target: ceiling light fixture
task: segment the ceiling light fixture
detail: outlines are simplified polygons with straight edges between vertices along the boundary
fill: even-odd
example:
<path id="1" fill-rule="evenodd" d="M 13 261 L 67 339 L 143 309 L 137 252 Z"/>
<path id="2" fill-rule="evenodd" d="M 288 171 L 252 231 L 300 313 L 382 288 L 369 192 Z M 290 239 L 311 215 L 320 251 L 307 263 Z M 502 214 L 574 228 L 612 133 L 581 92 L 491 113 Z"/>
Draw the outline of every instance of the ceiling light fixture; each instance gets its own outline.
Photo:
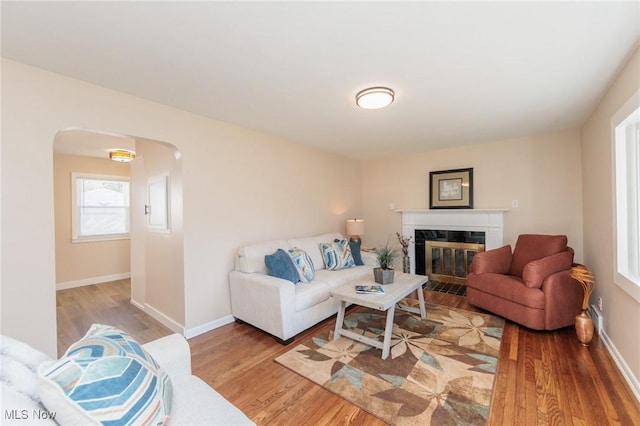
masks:
<path id="1" fill-rule="evenodd" d="M 135 157 L 136 155 L 134 151 L 127 150 L 121 149 L 117 149 L 115 150 L 110 150 L 109 152 L 109 156 L 111 160 L 119 162 L 129 162 L 136 158 Z"/>
<path id="2" fill-rule="evenodd" d="M 356 96 L 356 104 L 363 109 L 376 109 L 383 108 L 391 104 L 394 100 L 395 93 L 392 89 L 385 87 L 371 87 L 358 92 Z"/>

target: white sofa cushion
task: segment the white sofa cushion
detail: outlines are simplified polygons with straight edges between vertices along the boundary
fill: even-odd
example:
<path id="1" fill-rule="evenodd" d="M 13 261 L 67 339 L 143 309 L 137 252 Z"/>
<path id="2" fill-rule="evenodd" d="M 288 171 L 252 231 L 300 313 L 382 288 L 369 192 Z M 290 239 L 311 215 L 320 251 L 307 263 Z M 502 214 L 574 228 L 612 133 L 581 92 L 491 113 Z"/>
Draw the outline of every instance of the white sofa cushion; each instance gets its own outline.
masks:
<path id="1" fill-rule="evenodd" d="M 325 283 L 314 281 L 310 283 L 299 283 L 295 289 L 295 309 L 297 313 L 311 307 L 329 298 L 330 296 L 330 291 L 331 287 Z"/>
<path id="2" fill-rule="evenodd" d="M 268 274 L 264 257 L 274 253 L 279 249 L 287 250 L 293 247 L 285 240 L 275 240 L 251 245 L 240 248 L 236 257 L 236 270 L 247 273 L 257 273 Z"/>
<path id="3" fill-rule="evenodd" d="M 368 266 L 358 266 L 351 268 L 343 269 L 338 271 L 324 270 L 316 272 L 316 276 L 312 284 L 326 284 L 331 289 L 333 289 L 346 284 L 354 284 L 368 280 L 373 281 L 373 275 L 372 268 Z"/>
<path id="4" fill-rule="evenodd" d="M 0 335 L 0 393 L 1 399 L 0 410 L 2 417 L 0 421 L 2 425 L 24 425 L 28 424 L 41 425 L 55 425 L 55 413 L 48 412 L 40 402 L 39 389 L 37 374 L 38 365 L 42 362 L 50 360 L 48 356 L 25 343 L 4 335 Z"/>

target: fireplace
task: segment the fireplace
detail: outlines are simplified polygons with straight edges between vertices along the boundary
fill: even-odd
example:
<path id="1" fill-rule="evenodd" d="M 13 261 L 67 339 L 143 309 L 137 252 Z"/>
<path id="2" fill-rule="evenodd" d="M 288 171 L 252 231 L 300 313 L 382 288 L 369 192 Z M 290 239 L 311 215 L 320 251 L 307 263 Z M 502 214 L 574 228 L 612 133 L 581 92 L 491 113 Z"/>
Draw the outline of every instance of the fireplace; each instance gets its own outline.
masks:
<path id="1" fill-rule="evenodd" d="M 421 275 L 427 275 L 433 280 L 459 284 L 465 283 L 470 264 L 476 253 L 484 251 L 485 245 L 485 232 L 478 231 L 437 230 L 431 229 L 416 229 L 414 233 L 415 253 L 415 273 Z"/>
<path id="2" fill-rule="evenodd" d="M 434 247 L 442 252 L 438 252 L 440 257 L 451 256 L 460 258 L 456 267 L 456 261 L 445 268 L 467 268 L 474 254 L 480 251 L 501 247 L 503 243 L 503 214 L 505 210 L 487 210 L 465 209 L 463 210 L 401 210 L 402 218 L 402 233 L 406 236 L 412 236 L 416 238 L 409 248 L 411 273 L 425 274 L 430 276 L 430 280 L 437 278 L 426 271 L 427 257 L 426 245 L 431 235 Z M 449 248 L 446 252 L 440 247 L 442 242 L 452 243 L 454 245 L 462 244 L 463 246 Z M 442 271 L 446 266 L 436 265 L 436 271 Z M 475 249 L 467 244 L 474 244 L 478 245 Z M 433 268 L 433 253 L 430 261 Z M 456 275 L 463 275 L 459 271 Z M 452 276 L 456 276 L 455 270 Z"/>

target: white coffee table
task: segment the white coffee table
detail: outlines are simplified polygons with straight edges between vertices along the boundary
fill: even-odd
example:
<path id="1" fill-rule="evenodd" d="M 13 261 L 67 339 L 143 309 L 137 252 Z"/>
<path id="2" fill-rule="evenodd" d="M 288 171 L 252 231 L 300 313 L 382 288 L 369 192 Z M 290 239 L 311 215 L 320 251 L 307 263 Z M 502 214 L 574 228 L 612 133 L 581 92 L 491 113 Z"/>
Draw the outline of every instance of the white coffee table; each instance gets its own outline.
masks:
<path id="1" fill-rule="evenodd" d="M 428 280 L 427 276 L 402 273 L 395 271 L 394 283 L 383 285 L 384 294 L 358 294 L 355 290 L 355 285 L 379 285 L 372 280 L 345 285 L 337 288 L 329 293 L 341 303 L 338 311 L 334 336 L 334 340 L 342 336 L 382 349 L 382 359 L 386 359 L 389 355 L 394 315 L 397 303 L 414 291 L 418 290 L 419 308 L 399 305 L 399 309 L 420 314 L 422 319 L 426 319 L 426 311 L 422 287 Z M 387 312 L 383 343 L 368 337 L 343 328 L 346 306 L 350 303 Z"/>

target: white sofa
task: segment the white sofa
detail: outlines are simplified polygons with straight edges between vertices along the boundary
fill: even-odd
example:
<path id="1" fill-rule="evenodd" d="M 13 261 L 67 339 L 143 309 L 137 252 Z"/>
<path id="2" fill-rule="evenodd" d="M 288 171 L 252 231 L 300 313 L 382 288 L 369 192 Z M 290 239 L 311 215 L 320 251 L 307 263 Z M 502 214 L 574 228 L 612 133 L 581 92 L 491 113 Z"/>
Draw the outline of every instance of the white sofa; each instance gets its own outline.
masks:
<path id="1" fill-rule="evenodd" d="M 235 261 L 235 270 L 230 273 L 230 291 L 233 316 L 239 321 L 248 323 L 273 335 L 282 343 L 288 343 L 299 333 L 336 313 L 340 304 L 330 296 L 330 291 L 335 287 L 368 279 L 373 280 L 373 267 L 377 266 L 375 253 L 361 252 L 364 265 L 335 271 L 326 270 L 319 243 L 331 243 L 344 237 L 338 233 L 329 233 L 318 236 L 285 240 L 275 240 L 243 247 L 238 250 Z M 280 249 L 287 250 L 292 248 L 300 248 L 308 254 L 313 262 L 315 273 L 313 280 L 308 283 L 301 282 L 294 284 L 290 281 L 268 275 L 264 257 Z"/>
<path id="2" fill-rule="evenodd" d="M 170 425 L 250 425 L 254 424 L 246 415 L 200 379 L 191 374 L 191 354 L 187 341 L 178 333 L 142 345 L 170 377 L 173 388 L 172 406 L 169 421 Z M 1 425 L 37 425 L 58 424 L 52 418 L 51 411 L 41 404 L 39 394 L 39 382 L 37 376 L 37 366 L 50 359 L 47 356 L 22 342 L 6 336 L 0 336 L 1 398 Z"/>

